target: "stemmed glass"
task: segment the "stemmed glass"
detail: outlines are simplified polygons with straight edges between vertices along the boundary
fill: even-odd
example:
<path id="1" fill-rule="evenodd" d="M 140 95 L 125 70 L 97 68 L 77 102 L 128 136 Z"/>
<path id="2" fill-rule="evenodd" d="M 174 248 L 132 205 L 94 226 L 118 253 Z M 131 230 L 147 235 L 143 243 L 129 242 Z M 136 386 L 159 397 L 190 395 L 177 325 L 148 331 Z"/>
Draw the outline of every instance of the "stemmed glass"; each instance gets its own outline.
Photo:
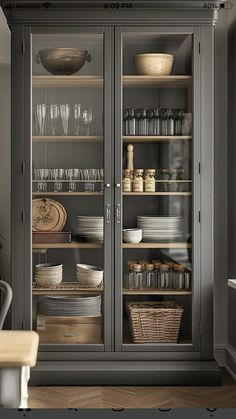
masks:
<path id="1" fill-rule="evenodd" d="M 59 108 L 58 104 L 51 104 L 49 107 L 49 119 L 51 127 L 51 135 L 56 135 L 56 128 L 59 118 Z"/>
<path id="2" fill-rule="evenodd" d="M 45 127 L 46 114 L 47 110 L 47 105 L 45 104 L 36 104 L 35 109 L 35 126 L 37 135 L 44 135 Z"/>
<path id="3" fill-rule="evenodd" d="M 73 181 L 79 179 L 79 169 L 65 169 L 65 179 L 68 180 L 69 180 L 68 192 L 76 192 L 76 182 Z"/>
<path id="4" fill-rule="evenodd" d="M 81 105 L 79 104 L 75 104 L 74 109 L 74 113 L 75 129 L 75 135 L 77 135 L 78 136 L 80 132 L 81 122 Z"/>
<path id="5" fill-rule="evenodd" d="M 84 109 L 82 113 L 82 121 L 85 131 L 85 135 L 89 136 L 90 134 L 91 126 L 93 119 L 93 113 L 92 109 Z"/>
<path id="6" fill-rule="evenodd" d="M 51 169 L 50 172 L 50 180 L 51 178 L 54 182 L 54 192 L 62 192 L 63 187 L 62 182 L 62 181 L 64 178 L 64 169 Z"/>
<path id="7" fill-rule="evenodd" d="M 68 104 L 60 104 L 60 113 L 62 121 L 63 130 L 63 134 L 66 135 L 68 134 L 69 119 L 70 115 L 70 105 Z"/>
<path id="8" fill-rule="evenodd" d="M 35 180 L 38 180 L 37 187 L 37 192 L 41 192 L 42 193 L 47 191 L 47 182 L 45 182 L 49 177 L 49 170 L 47 169 L 34 169 L 34 176 Z"/>

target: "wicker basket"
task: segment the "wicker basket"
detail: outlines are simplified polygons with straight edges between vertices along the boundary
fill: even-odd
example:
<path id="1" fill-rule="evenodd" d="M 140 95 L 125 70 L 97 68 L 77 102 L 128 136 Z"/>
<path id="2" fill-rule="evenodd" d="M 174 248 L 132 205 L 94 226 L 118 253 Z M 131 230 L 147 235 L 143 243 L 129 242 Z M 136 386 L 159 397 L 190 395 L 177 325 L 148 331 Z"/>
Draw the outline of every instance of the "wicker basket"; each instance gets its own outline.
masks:
<path id="1" fill-rule="evenodd" d="M 177 343 L 178 339 L 180 324 L 183 311 L 183 308 L 173 301 L 157 302 L 154 301 L 150 302 L 127 302 L 126 307 L 129 315 L 134 343 Z"/>

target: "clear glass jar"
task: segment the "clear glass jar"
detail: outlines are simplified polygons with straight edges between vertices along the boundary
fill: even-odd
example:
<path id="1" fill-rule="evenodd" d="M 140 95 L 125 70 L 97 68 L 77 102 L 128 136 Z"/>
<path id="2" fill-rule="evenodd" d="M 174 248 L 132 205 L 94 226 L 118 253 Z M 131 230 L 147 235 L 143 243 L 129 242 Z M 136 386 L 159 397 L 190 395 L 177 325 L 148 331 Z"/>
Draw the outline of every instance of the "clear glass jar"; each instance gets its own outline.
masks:
<path id="1" fill-rule="evenodd" d="M 183 110 L 177 110 L 175 111 L 174 122 L 174 131 L 176 136 L 181 136 L 182 134 L 182 128 L 183 114 Z"/>
<path id="2" fill-rule="evenodd" d="M 155 176 L 156 170 L 154 169 L 146 169 L 144 172 L 144 182 L 145 192 L 155 192 Z"/>
<path id="3" fill-rule="evenodd" d="M 161 113 L 161 109 L 157 108 L 156 107 L 153 111 L 153 134 L 151 135 L 159 136 L 161 135 L 162 129 L 161 130 L 162 124 Z"/>
<path id="4" fill-rule="evenodd" d="M 167 111 L 163 109 L 161 112 L 161 134 L 162 136 L 166 136 L 168 135 L 167 120 L 168 120 L 167 117 Z"/>
<path id="5" fill-rule="evenodd" d="M 139 135 L 144 135 L 144 136 L 148 135 L 148 120 L 147 113 L 146 109 L 141 109 L 141 113 L 139 121 L 138 129 L 139 133 Z"/>
<path id="6" fill-rule="evenodd" d="M 167 117 L 167 135 L 169 136 L 173 136 L 174 134 L 174 115 L 171 109 L 167 109 L 166 113 Z"/>
<path id="7" fill-rule="evenodd" d="M 123 135 L 128 135 L 127 121 L 128 115 L 128 111 L 126 108 L 123 112 Z"/>
<path id="8" fill-rule="evenodd" d="M 134 265 L 129 263 L 128 266 L 128 271 L 124 276 L 123 287 L 126 289 L 132 289 L 132 281 L 130 279 L 131 272 L 133 272 L 132 268 L 133 266 Z"/>
<path id="9" fill-rule="evenodd" d="M 152 264 L 146 264 L 146 288 L 155 288 L 155 278 L 154 265 Z"/>
<path id="10" fill-rule="evenodd" d="M 141 270 L 141 265 L 139 264 L 134 264 L 132 268 L 133 270 L 133 285 L 134 285 L 133 289 L 143 289 L 143 274 Z"/>
<path id="11" fill-rule="evenodd" d="M 147 110 L 148 126 L 148 135 L 153 136 L 154 134 L 154 124 L 153 126 L 154 120 L 154 114 L 153 109 L 149 109 Z"/>
<path id="12" fill-rule="evenodd" d="M 139 261 L 139 263 L 141 266 L 141 271 L 143 276 L 142 279 L 142 288 L 146 288 L 147 278 L 146 264 L 149 262 L 145 260 L 141 260 L 143 261 Z"/>
<path id="13" fill-rule="evenodd" d="M 136 135 L 137 129 L 137 120 L 135 116 L 134 109 L 129 109 L 128 111 L 128 115 L 126 120 L 127 134 L 127 135 L 131 136 Z"/>
<path id="14" fill-rule="evenodd" d="M 134 112 L 136 120 L 136 134 L 134 135 L 140 135 L 140 122 L 141 114 L 142 110 L 140 109 L 135 109 L 135 112 Z"/>
<path id="15" fill-rule="evenodd" d="M 184 272 L 184 287 L 186 290 L 190 290 L 191 288 L 190 276 L 190 272 L 186 269 Z"/>
<path id="16" fill-rule="evenodd" d="M 182 265 L 176 265 L 175 270 L 175 281 L 176 289 L 184 289 L 185 287 L 185 267 Z"/>
<path id="17" fill-rule="evenodd" d="M 131 177 L 131 171 L 128 169 L 124 169 L 123 172 L 123 192 L 131 192 L 132 188 Z"/>
<path id="18" fill-rule="evenodd" d="M 155 262 L 154 265 L 155 281 L 155 283 L 154 288 L 157 289 L 158 289 L 159 285 L 159 281 L 160 271 L 161 263 L 159 262 Z"/>
<path id="19" fill-rule="evenodd" d="M 143 169 L 135 169 L 133 172 L 133 189 L 132 187 L 133 192 L 143 192 L 144 188 L 143 171 Z"/>
<path id="20" fill-rule="evenodd" d="M 169 280 L 169 266 L 165 264 L 161 264 L 160 268 L 159 279 L 158 288 L 164 289 L 168 288 Z"/>

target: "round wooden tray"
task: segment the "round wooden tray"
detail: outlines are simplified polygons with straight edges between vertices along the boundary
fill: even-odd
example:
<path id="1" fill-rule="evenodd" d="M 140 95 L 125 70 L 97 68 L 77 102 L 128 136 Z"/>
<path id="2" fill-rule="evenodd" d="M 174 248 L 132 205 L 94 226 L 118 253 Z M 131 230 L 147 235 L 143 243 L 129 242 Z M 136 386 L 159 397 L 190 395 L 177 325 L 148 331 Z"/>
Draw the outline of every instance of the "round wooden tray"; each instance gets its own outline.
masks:
<path id="1" fill-rule="evenodd" d="M 44 199 L 34 199 L 32 202 L 32 227 L 33 231 L 62 231 L 66 223 L 67 215 L 65 208 L 57 201 L 51 199 L 47 199 L 43 198 Z"/>

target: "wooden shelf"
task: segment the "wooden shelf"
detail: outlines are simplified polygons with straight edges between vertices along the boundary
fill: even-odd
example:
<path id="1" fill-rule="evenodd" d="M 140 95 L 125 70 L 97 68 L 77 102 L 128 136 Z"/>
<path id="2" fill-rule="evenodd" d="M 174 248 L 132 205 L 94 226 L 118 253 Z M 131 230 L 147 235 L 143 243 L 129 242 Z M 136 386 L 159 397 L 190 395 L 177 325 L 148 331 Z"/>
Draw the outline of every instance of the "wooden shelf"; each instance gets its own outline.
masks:
<path id="1" fill-rule="evenodd" d="M 192 292 L 187 290 L 178 290 L 172 289 L 174 290 L 167 289 L 169 290 L 151 289 L 137 290 L 123 289 L 123 294 L 126 295 L 192 295 Z"/>
<path id="2" fill-rule="evenodd" d="M 47 243 L 33 244 L 33 249 L 75 249 L 79 248 L 83 249 L 96 248 L 102 248 L 104 244 L 100 243 L 93 243 L 79 242 L 73 241 L 70 243 Z"/>
<path id="3" fill-rule="evenodd" d="M 190 192 L 123 192 L 123 196 L 190 196 L 193 194 Z"/>
<path id="4" fill-rule="evenodd" d="M 54 136 L 50 135 L 52 136 L 33 136 L 32 139 L 33 142 L 42 143 L 61 143 L 72 142 L 91 143 L 100 143 L 104 140 L 102 136 L 60 136 L 56 135 Z"/>
<path id="5" fill-rule="evenodd" d="M 103 292 L 103 288 L 101 287 L 93 287 L 88 288 L 84 287 L 79 287 L 78 283 L 76 282 L 63 282 L 65 283 L 61 283 L 58 287 L 54 288 L 47 288 L 41 287 L 33 283 L 33 287 L 32 291 L 33 295 L 72 295 L 91 294 L 102 294 Z"/>
<path id="6" fill-rule="evenodd" d="M 76 87 L 85 88 L 98 88 L 103 86 L 103 78 L 100 76 L 90 76 L 86 75 L 74 76 L 73 75 L 69 76 L 64 76 L 42 75 L 36 75 L 32 77 L 32 86 L 39 88 L 68 88 Z"/>
<path id="7" fill-rule="evenodd" d="M 191 86 L 192 76 L 182 75 L 159 76 L 139 75 L 127 75 L 123 77 L 123 87 L 142 88 L 148 87 L 153 88 L 187 88 Z"/>
<path id="8" fill-rule="evenodd" d="M 192 136 L 150 136 L 146 135 L 148 136 L 123 136 L 123 143 L 158 143 L 162 142 L 179 141 L 188 141 L 192 140 Z"/>
<path id="9" fill-rule="evenodd" d="M 122 246 L 125 249 L 149 249 L 154 248 L 161 249 L 168 248 L 172 249 L 177 248 L 181 249 L 190 248 L 192 247 L 192 245 L 188 243 L 183 243 L 177 242 L 173 243 L 169 242 L 171 243 L 136 243 L 138 244 L 130 243 L 123 243 Z"/>
<path id="10" fill-rule="evenodd" d="M 44 193 L 38 192 L 33 192 L 32 195 L 35 196 L 103 196 L 103 193 L 101 192 L 42 192 Z"/>

